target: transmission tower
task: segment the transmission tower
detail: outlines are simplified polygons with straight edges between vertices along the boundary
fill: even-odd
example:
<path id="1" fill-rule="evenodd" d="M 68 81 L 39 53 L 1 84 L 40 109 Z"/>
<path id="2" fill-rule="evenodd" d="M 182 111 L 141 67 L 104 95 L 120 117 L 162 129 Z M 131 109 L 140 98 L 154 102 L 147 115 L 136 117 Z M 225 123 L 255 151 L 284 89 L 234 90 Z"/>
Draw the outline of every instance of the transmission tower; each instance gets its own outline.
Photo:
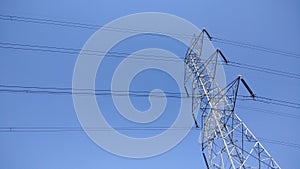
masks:
<path id="1" fill-rule="evenodd" d="M 224 88 L 221 89 L 215 78 L 216 77 L 217 65 L 220 64 L 219 55 L 226 64 L 228 62 L 220 50 L 216 50 L 208 57 L 205 58 L 201 55 L 205 52 L 205 48 L 204 44 L 206 40 L 211 40 L 211 37 L 205 29 L 203 29 L 199 36 L 195 37 L 194 41 L 188 50 L 185 57 L 185 72 L 184 83 L 187 94 L 192 98 L 192 114 L 195 121 L 196 127 L 201 128 L 201 134 L 200 141 L 202 145 L 202 153 L 207 169 L 280 169 L 280 167 L 238 116 L 234 112 L 240 81 L 245 87 L 254 99 L 255 95 L 251 90 L 243 78 L 240 76 L 235 79 Z M 196 115 L 201 113 L 201 122 L 200 127 L 197 122 Z"/>

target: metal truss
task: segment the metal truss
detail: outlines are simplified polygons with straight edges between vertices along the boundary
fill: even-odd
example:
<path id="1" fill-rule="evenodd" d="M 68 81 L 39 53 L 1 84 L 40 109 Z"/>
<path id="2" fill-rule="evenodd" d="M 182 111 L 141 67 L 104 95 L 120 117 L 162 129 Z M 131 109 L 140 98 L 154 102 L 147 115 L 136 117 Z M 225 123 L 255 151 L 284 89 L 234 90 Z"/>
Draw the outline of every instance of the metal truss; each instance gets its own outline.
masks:
<path id="1" fill-rule="evenodd" d="M 227 63 L 228 62 L 222 53 L 218 49 L 212 53 L 210 57 L 204 59 L 202 56 L 205 40 L 210 40 L 211 38 L 207 31 L 203 30 L 200 35 L 196 37 L 191 46 L 188 50 L 184 61 L 185 69 L 184 83 L 187 94 L 192 98 L 192 114 L 197 128 L 201 128 L 201 136 L 200 140 L 202 145 L 202 151 L 205 163 L 208 169 L 281 169 L 275 161 L 254 135 L 252 133 L 243 122 L 234 112 L 235 105 L 240 82 L 242 82 L 251 95 L 255 98 L 254 94 L 241 76 L 237 78 L 225 87 L 226 88 L 221 89 L 215 79 L 217 66 L 220 63 L 219 56 Z M 196 118 L 197 114 L 201 114 L 201 124 L 199 125 Z"/>

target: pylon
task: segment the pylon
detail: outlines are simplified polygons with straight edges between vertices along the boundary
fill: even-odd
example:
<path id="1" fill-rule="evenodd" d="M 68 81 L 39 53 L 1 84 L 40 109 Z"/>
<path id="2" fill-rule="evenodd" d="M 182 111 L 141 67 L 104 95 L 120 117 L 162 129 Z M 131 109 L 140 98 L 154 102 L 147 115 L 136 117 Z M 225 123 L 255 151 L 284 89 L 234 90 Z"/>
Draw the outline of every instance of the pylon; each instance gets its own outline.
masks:
<path id="1" fill-rule="evenodd" d="M 240 81 L 246 88 L 254 99 L 255 95 L 242 77 L 239 76 L 225 87 L 221 89 L 215 78 L 217 65 L 220 63 L 219 58 L 220 55 L 226 64 L 228 62 L 220 50 L 216 50 L 207 58 L 203 58 L 202 54 L 205 49 L 203 44 L 205 40 L 211 40 L 211 37 L 205 29 L 194 40 L 187 52 L 184 62 L 185 68 L 184 85 L 188 96 L 192 97 L 192 115 L 195 121 L 196 127 L 201 128 L 201 135 L 200 140 L 202 147 L 202 152 L 205 163 L 208 169 L 273 169 L 280 169 L 280 167 L 258 140 L 252 133 L 238 116 L 234 112 Z M 197 114 L 201 114 L 201 125 L 198 124 L 196 116 Z"/>

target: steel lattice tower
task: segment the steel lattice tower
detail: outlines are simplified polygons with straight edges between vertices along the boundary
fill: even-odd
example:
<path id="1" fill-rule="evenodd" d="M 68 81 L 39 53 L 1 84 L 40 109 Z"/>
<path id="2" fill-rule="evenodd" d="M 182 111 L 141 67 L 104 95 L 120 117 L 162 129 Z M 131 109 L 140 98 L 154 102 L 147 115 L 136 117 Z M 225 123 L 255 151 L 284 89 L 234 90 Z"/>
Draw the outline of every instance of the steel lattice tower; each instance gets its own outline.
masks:
<path id="1" fill-rule="evenodd" d="M 220 63 L 218 58 L 220 55 L 226 63 L 228 62 L 222 53 L 218 49 L 207 58 L 202 58 L 204 40 L 211 40 L 210 36 L 204 28 L 198 37 L 197 36 L 188 50 L 184 61 L 185 63 L 185 72 L 184 83 L 188 96 L 192 97 L 192 113 L 196 126 L 201 128 L 201 136 L 200 141 L 202 145 L 202 151 L 205 163 L 208 169 L 280 169 L 280 167 L 238 116 L 234 112 L 237 95 L 240 82 L 242 82 L 251 95 L 256 97 L 244 80 L 240 76 L 233 81 L 224 88 L 221 89 L 215 79 L 217 64 Z M 197 114 L 201 114 L 201 125 L 199 126 L 196 119 Z"/>

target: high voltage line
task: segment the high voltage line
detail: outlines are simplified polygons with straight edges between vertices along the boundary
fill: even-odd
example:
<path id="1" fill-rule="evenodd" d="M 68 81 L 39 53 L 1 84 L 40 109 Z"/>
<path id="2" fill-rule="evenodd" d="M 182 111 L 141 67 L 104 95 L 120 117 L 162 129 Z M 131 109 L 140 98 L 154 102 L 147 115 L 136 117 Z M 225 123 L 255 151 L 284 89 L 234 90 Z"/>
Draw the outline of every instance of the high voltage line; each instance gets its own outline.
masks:
<path id="1" fill-rule="evenodd" d="M 59 94 L 69 95 L 73 94 L 90 95 L 97 95 L 108 96 L 112 95 L 121 96 L 146 97 L 156 97 L 161 98 L 159 97 L 178 98 L 188 98 L 185 93 L 173 92 L 164 91 L 164 95 L 160 92 L 152 92 L 151 95 L 149 91 L 117 91 L 107 90 L 101 89 L 103 90 L 95 89 L 97 90 L 87 89 L 73 89 L 76 92 L 72 92 L 72 89 L 73 88 L 53 87 L 44 87 L 30 86 L 8 85 L 1 85 L 0 83 L 0 92 L 21 93 L 44 94 L 54 94 L 61 95 Z M 239 108 L 252 111 L 258 111 L 264 113 L 269 114 L 298 119 L 300 119 L 300 116 L 298 115 L 282 112 L 271 110 L 264 109 L 245 106 L 236 106 Z M 282 102 L 288 104 L 289 106 L 292 105 L 300 106 L 300 104 L 291 102 L 263 97 L 267 100 L 269 100 L 274 101 L 278 103 Z M 244 98 L 249 96 L 238 96 Z M 256 96 L 259 98 L 261 97 Z"/>
<path id="2" fill-rule="evenodd" d="M 147 130 L 151 131 L 158 130 L 158 131 L 163 130 L 168 130 L 166 129 L 175 130 L 189 130 L 187 129 L 195 130 L 199 130 L 198 128 L 180 127 L 114 127 L 110 128 L 104 127 L 94 127 L 84 128 L 84 129 L 80 127 L 55 127 L 51 126 L 53 127 L 0 127 L 0 132 L 56 132 L 75 131 L 85 131 L 83 130 L 92 131 L 111 131 L 115 130 L 122 131 L 134 131 L 138 130 L 147 131 Z"/>
<path id="3" fill-rule="evenodd" d="M 67 54 L 77 54 L 81 54 L 93 56 L 103 56 L 121 58 L 125 58 L 129 55 L 138 56 L 145 56 L 148 58 L 134 57 L 130 57 L 133 59 L 153 60 L 168 61 L 180 62 L 178 61 L 180 60 L 175 60 L 174 58 L 166 57 L 162 55 L 139 54 L 130 53 L 113 51 L 105 52 L 105 51 L 85 50 L 84 50 L 73 48 L 60 47 L 41 45 L 34 45 L 22 44 L 14 43 L 0 42 L 0 48 L 12 49 L 21 50 L 33 51 L 48 52 L 58 53 Z M 161 57 L 165 57 L 165 59 L 163 58 Z"/>
<path id="4" fill-rule="evenodd" d="M 51 25 L 68 27 L 79 28 L 95 30 L 97 30 L 101 28 L 106 30 L 109 31 L 132 33 L 138 33 L 143 32 L 146 30 L 138 29 L 133 29 L 122 27 L 124 28 L 113 27 L 101 25 L 91 24 L 77 22 L 63 21 L 48 19 L 41 18 L 27 17 L 20 16 L 6 15 L 0 14 L 0 20 L 15 21 L 20 22 L 31 23 L 42 24 Z M 172 33 L 172 34 L 165 32 L 157 32 L 155 33 L 162 34 L 166 34 L 179 37 L 187 38 L 191 38 L 191 35 L 183 34 L 178 34 Z"/>
<path id="5" fill-rule="evenodd" d="M 235 107 L 245 110 L 249 110 L 250 111 L 263 113 L 268 114 L 274 115 L 287 118 L 300 119 L 300 115 L 298 115 L 290 113 L 277 111 L 266 109 L 259 108 L 247 106 L 242 106 L 239 105 Z"/>
<path id="6" fill-rule="evenodd" d="M 99 128 L 93 127 L 82 129 L 84 128 L 78 127 L 49 127 L 41 127 L 43 126 L 36 127 L 38 126 L 32 127 L 27 127 L 21 126 L 23 127 L 0 127 L 0 133 L 27 133 L 31 132 L 38 133 L 47 133 L 68 132 L 77 132 L 90 131 L 105 132 L 117 130 L 118 131 L 153 131 L 176 130 L 180 131 L 181 130 L 187 130 L 196 131 L 201 130 L 197 128 L 179 127 L 120 127 L 104 128 L 106 127 Z M 267 143 L 285 146 L 300 149 L 300 144 L 289 142 L 271 139 L 260 137 L 259 138 L 260 140 Z"/>
<path id="7" fill-rule="evenodd" d="M 97 29 L 102 28 L 106 30 L 120 32 L 134 32 L 136 33 L 148 31 L 146 30 L 133 29 L 123 28 L 113 27 L 101 25 L 93 24 L 82 23 L 78 22 L 62 21 L 50 19 L 41 18 L 29 17 L 10 15 L 0 14 L 0 20 L 12 21 L 19 22 L 31 23 L 42 24 L 52 25 L 77 28 L 90 29 L 96 30 Z M 274 54 L 300 59 L 300 54 L 274 49 L 242 42 L 230 40 L 217 37 L 212 37 L 212 41 L 225 44 L 230 45 L 246 48 Z M 183 34 L 171 34 L 167 32 L 157 32 L 155 33 L 161 34 L 161 33 L 174 36 L 186 38 L 190 38 L 189 39 L 193 37 L 193 35 Z"/>
<path id="8" fill-rule="evenodd" d="M 248 48 L 251 49 L 265 52 L 274 54 L 281 55 L 289 57 L 292 57 L 300 59 L 300 55 L 298 54 L 293 53 L 279 50 L 275 49 L 268 48 L 261 46 L 251 44 L 242 42 L 229 40 L 221 38 L 214 37 L 212 40 L 215 42 L 220 43 L 226 44 L 229 45 L 236 46 L 244 48 Z"/>
<path id="9" fill-rule="evenodd" d="M 112 51 L 106 52 L 102 51 L 88 50 L 83 50 L 75 48 L 58 47 L 54 46 L 40 45 L 34 45 L 24 44 L 14 43 L 0 42 L 0 48 L 19 50 L 46 52 L 65 54 L 77 54 L 81 54 L 101 57 L 105 55 L 105 57 L 112 58 L 125 58 L 129 59 L 150 60 L 168 61 L 179 62 L 183 62 L 178 59 L 176 59 L 160 55 L 142 54 L 138 54 L 132 53 L 134 54 L 124 52 Z M 300 74 L 278 70 L 263 67 L 247 64 L 237 62 L 229 61 L 228 63 L 220 62 L 219 63 L 219 64 L 237 68 L 240 68 L 255 71 L 271 74 L 300 80 Z M 134 55 L 129 58 L 126 57 L 129 55 Z"/>
<path id="10" fill-rule="evenodd" d="M 46 87 L 48 88 L 34 87 L 22 87 L 21 89 L 7 89 L 7 85 L 0 85 L 0 87 L 4 87 L 4 89 L 0 88 L 0 92 L 15 93 L 38 94 L 43 94 L 66 95 L 84 95 L 107 96 L 121 96 L 144 97 L 148 97 L 165 98 L 163 97 L 172 98 L 176 98 L 180 99 L 182 98 L 187 99 L 185 98 L 189 98 L 192 96 L 187 97 L 185 93 L 165 92 L 164 93 L 166 94 L 164 94 L 160 92 L 152 92 L 151 95 L 149 91 L 123 91 L 101 90 L 95 90 L 95 92 L 91 92 L 94 90 L 82 89 L 75 89 L 75 92 L 70 91 L 73 89 L 69 88 L 52 88 Z M 298 115 L 287 113 L 270 110 L 256 108 L 244 106 L 237 106 L 245 110 L 249 110 L 262 112 L 268 114 L 277 115 L 283 117 L 287 117 L 291 118 L 300 119 L 300 116 Z M 276 100 L 276 102 L 271 102 L 272 104 L 279 105 L 287 107 L 296 108 L 300 109 L 300 105 L 297 103 L 288 102 L 283 100 Z M 241 96 L 240 94 L 238 99 L 242 101 L 246 99 L 242 99 L 249 97 L 247 96 Z M 260 101 L 264 103 L 270 103 L 267 101 Z M 31 90 L 33 89 L 39 89 L 37 90 Z M 43 90 L 43 89 L 47 89 L 48 90 Z M 20 86 L 16 87 L 20 88 Z M 283 102 L 283 104 L 281 103 L 279 102 Z M 259 98 L 261 97 L 256 96 Z"/>
<path id="11" fill-rule="evenodd" d="M 58 87 L 46 87 L 32 86 L 10 85 L 6 85 L 0 84 L 0 92 L 17 93 L 39 94 L 43 94 L 66 95 L 73 95 L 71 94 L 80 95 L 85 95 L 108 96 L 121 96 L 144 97 L 153 97 L 182 98 L 190 98 L 184 93 L 168 92 L 168 91 L 163 93 L 161 92 L 154 92 L 150 93 L 150 91 L 115 91 L 108 89 L 97 90 L 87 89 L 62 88 Z M 300 109 L 300 104 L 298 103 L 282 100 L 275 99 L 261 96 L 256 96 L 256 98 L 252 99 L 252 96 L 248 96 L 240 95 L 238 97 L 239 100 L 244 101 L 253 100 L 258 102 L 277 105 L 287 107 L 298 109 Z"/>

